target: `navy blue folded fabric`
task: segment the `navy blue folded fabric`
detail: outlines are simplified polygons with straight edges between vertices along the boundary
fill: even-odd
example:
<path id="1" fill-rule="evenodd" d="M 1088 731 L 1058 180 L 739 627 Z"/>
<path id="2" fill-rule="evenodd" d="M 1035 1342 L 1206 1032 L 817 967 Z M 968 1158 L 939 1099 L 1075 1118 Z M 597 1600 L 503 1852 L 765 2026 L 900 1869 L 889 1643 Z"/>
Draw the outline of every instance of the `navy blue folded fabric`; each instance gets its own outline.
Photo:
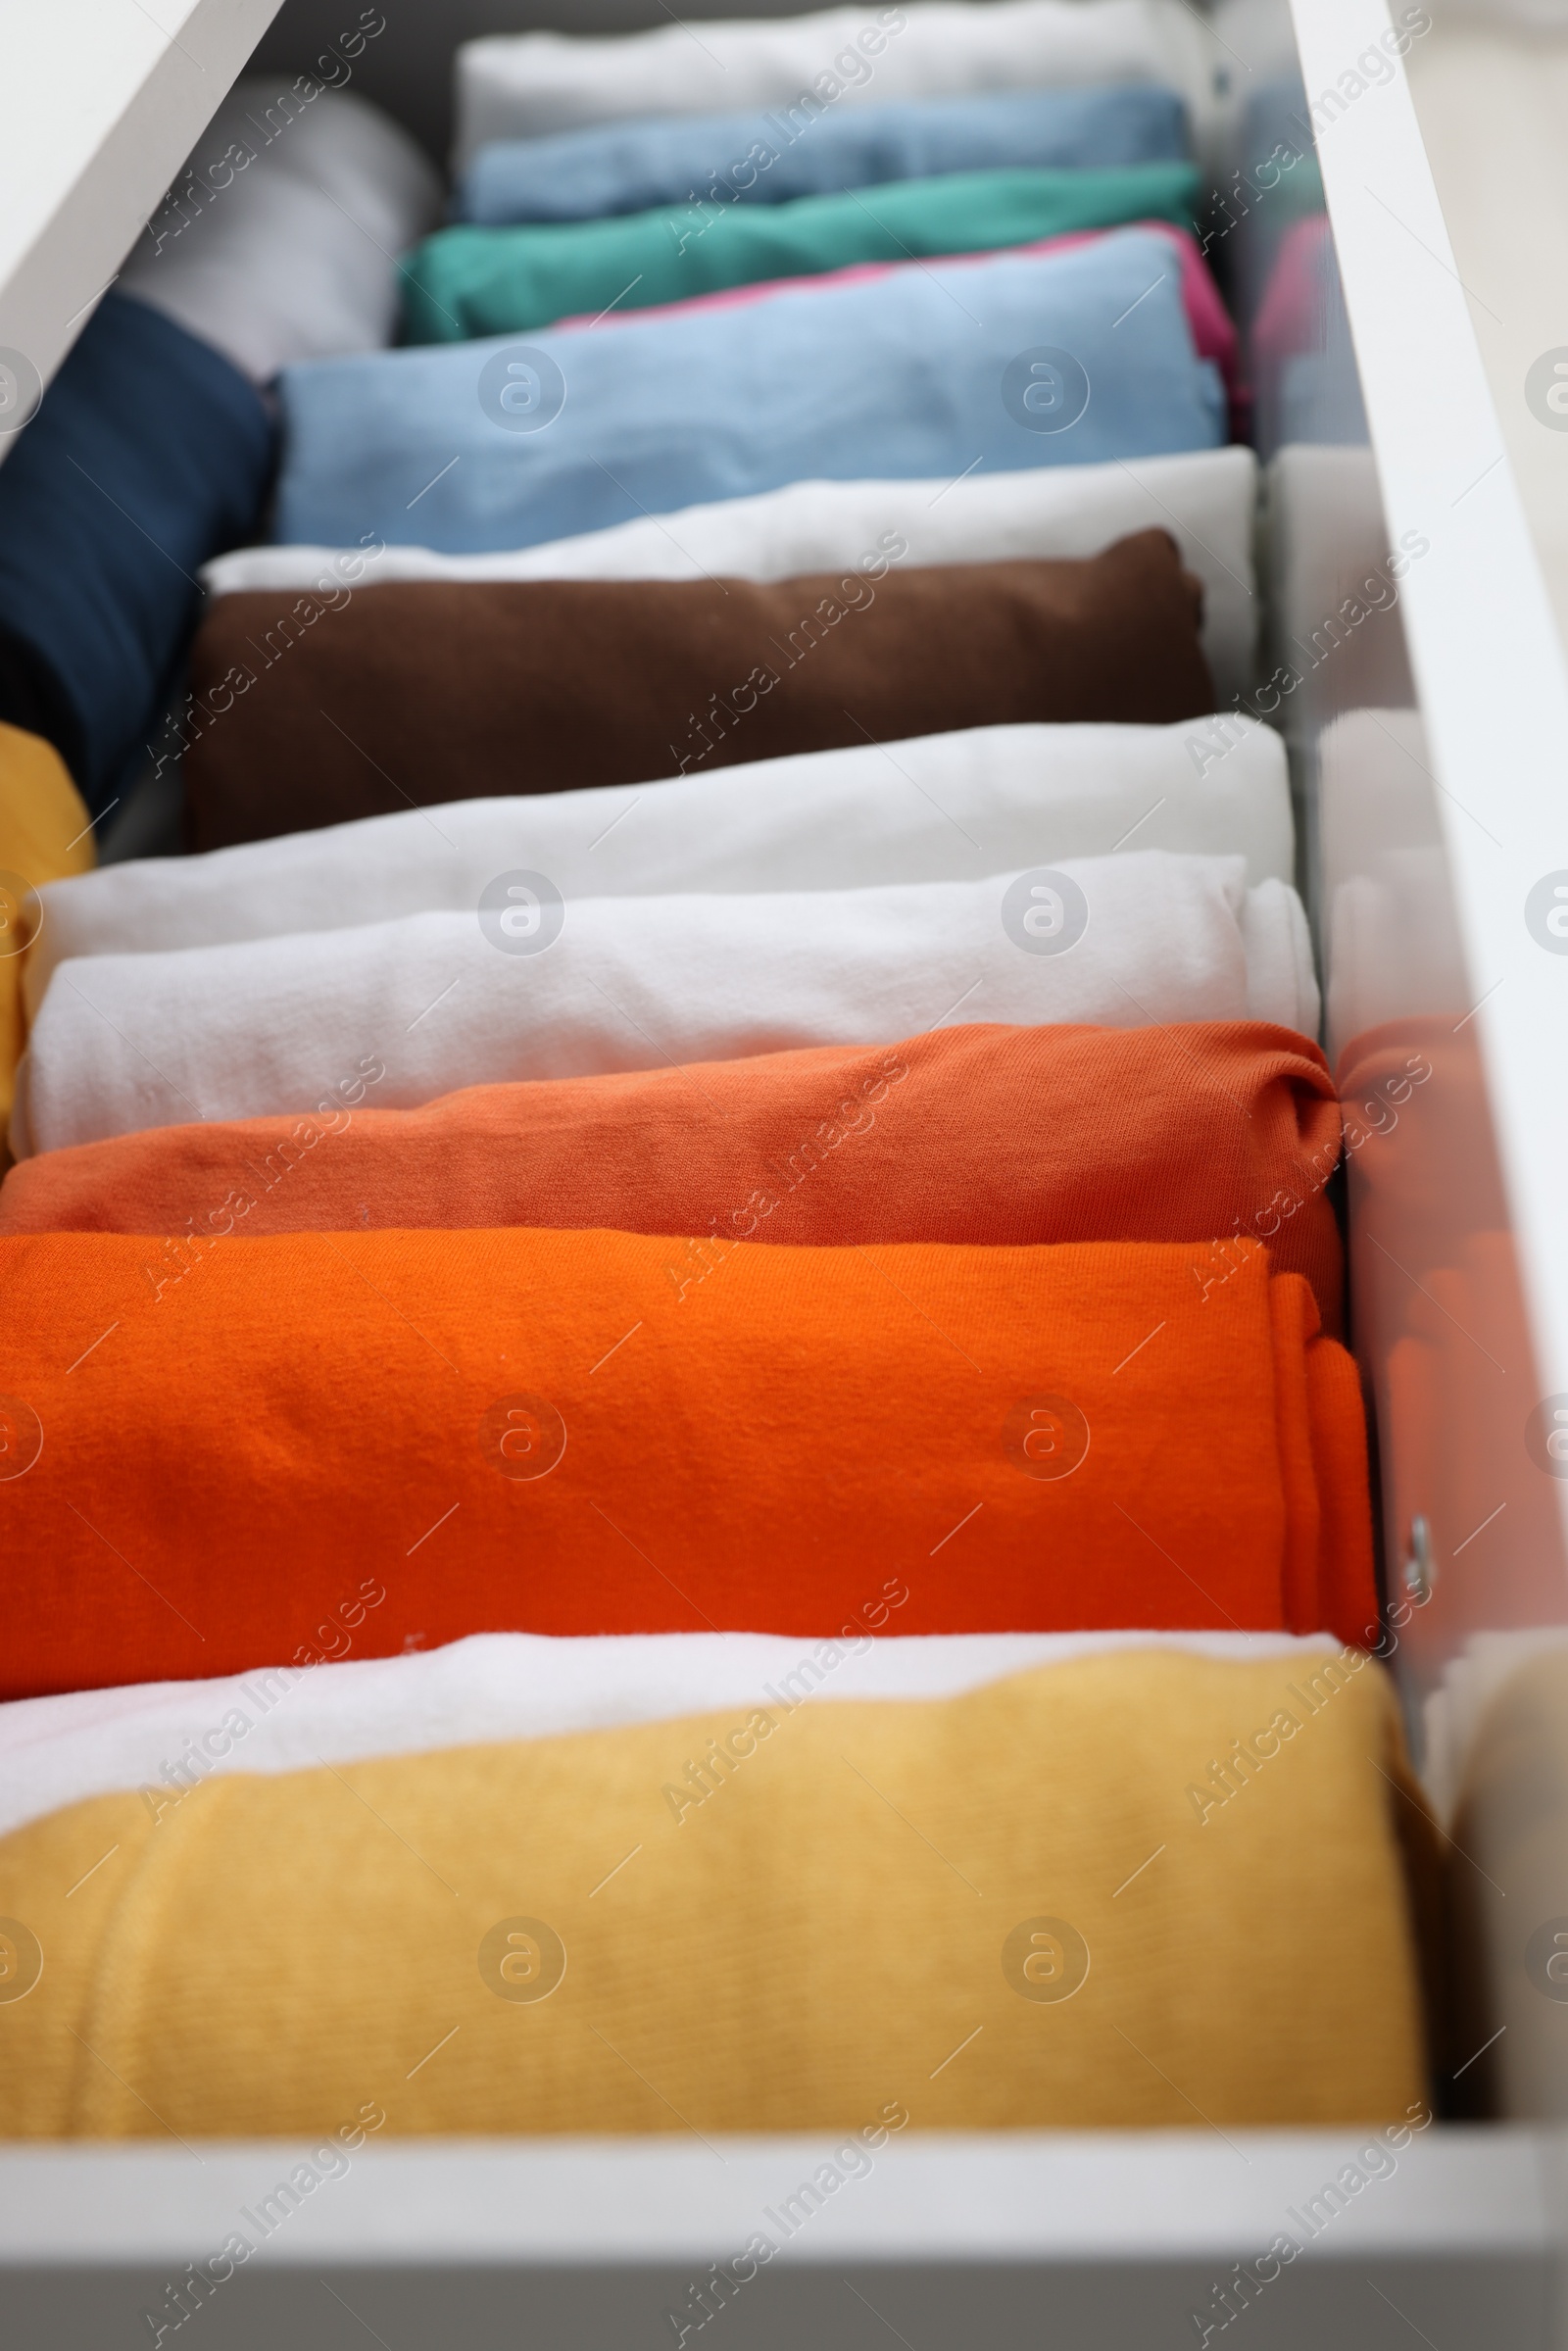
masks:
<path id="1" fill-rule="evenodd" d="M 0 716 L 54 743 L 94 813 L 112 798 L 129 761 L 139 757 L 182 660 L 198 604 L 197 570 L 211 556 L 255 535 L 273 461 L 274 430 L 258 393 L 224 357 L 141 302 L 110 292 L 84 330 L 0 471 Z"/>
<path id="2" fill-rule="evenodd" d="M 379 538 L 456 553 L 515 549 L 695 504 L 753 494 L 802 479 L 951 479 L 980 466 L 1007 470 L 1213 448 L 1226 438 L 1226 403 L 1216 368 L 1197 356 L 1183 304 L 1179 258 L 1168 235 L 1134 227 L 1054 250 L 896 265 L 544 334 L 367 355 L 287 368 L 279 380 L 285 434 L 276 514 L 277 539 L 341 547 Z"/>
<path id="3" fill-rule="evenodd" d="M 904 102 L 833 112 L 796 108 L 618 122 L 549 136 L 499 142 L 480 149 L 458 187 L 453 219 L 486 225 L 569 221 L 653 209 L 685 201 L 767 203 L 939 174 L 1018 168 L 1095 168 L 1185 159 L 1189 151 L 1185 108 L 1178 94 L 1152 84 L 1101 89 L 1029 91 Z"/>

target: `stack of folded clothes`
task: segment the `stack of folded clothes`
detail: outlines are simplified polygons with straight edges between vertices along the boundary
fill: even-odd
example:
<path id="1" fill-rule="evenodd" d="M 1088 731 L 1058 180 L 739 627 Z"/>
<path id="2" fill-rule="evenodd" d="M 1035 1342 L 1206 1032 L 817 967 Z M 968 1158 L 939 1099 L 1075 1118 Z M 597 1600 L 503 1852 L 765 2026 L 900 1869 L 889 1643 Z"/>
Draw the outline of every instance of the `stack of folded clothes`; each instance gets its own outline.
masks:
<path id="1" fill-rule="evenodd" d="M 105 301 L 0 482 L 0 880 L 14 950 L 0 1026 L 14 1165 L 0 1190 L 0 1497 L 9 1636 L 0 1669 L 0 1909 L 26 1993 L 7 2006 L 11 2129 L 33 2137 L 313 2133 L 373 2112 L 395 2133 L 609 2131 L 1322 2124 L 1397 2118 L 1425 2092 L 1434 1840 L 1382 1665 L 1366 1441 L 1331 1191 L 1342 1151 L 1280 738 L 1234 707 L 1251 675 L 1253 460 L 1226 437 L 1246 404 L 1235 335 L 1192 233 L 1207 126 L 1207 37 L 1179 0 L 913 0 L 912 6 L 598 39 L 504 35 L 459 51 L 460 180 L 449 225 L 402 135 L 337 92 L 294 122 L 259 87 L 221 120 L 255 166 Z M 182 772 L 189 853 L 91 866 L 93 824 L 144 752 Z M 60 579 L 44 592 L 43 514 L 65 516 Z M 312 189 L 367 232 L 316 236 Z"/>

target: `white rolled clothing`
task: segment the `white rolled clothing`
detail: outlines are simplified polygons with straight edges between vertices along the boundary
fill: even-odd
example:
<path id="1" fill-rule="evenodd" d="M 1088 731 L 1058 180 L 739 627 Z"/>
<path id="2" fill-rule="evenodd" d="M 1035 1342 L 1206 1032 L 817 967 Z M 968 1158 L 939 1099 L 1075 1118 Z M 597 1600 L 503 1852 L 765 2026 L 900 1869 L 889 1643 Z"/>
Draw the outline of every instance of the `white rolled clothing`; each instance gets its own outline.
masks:
<path id="1" fill-rule="evenodd" d="M 848 891 L 577 900 L 549 906 L 546 877 L 514 868 L 493 877 L 491 911 L 426 912 L 361 927 L 155 953 L 75 958 L 57 967 L 19 1068 L 10 1137 L 15 1156 L 166 1124 L 311 1111 L 344 1086 L 374 1107 L 413 1107 L 466 1085 L 646 1069 L 815 1045 L 890 1043 L 953 1021 L 1110 1025 L 1257 1019 L 1314 1033 L 1319 1004 L 1304 915 L 1292 886 L 1269 879 L 1249 892 L 1243 859 L 1131 851 L 1012 875 Z"/>
<path id="2" fill-rule="evenodd" d="M 873 1634 L 858 1616 L 834 1639 L 812 1641 L 752 1633 L 548 1637 L 514 1633 L 472 1636 L 433 1651 L 372 1660 L 263 1667 L 249 1674 L 200 1682 L 145 1684 L 13 1701 L 0 1707 L 0 1837 L 92 1795 L 141 1789 L 157 1818 L 207 1779 L 241 1772 L 260 1775 L 489 1742 L 563 1736 L 730 1708 L 788 1714 L 812 1701 L 947 1698 L 1030 1669 L 1106 1653 L 1160 1649 L 1241 1663 L 1320 1651 L 1336 1638 L 1263 1633 L 1105 1632 L 900 1637 L 890 1629 Z M 881 1600 L 883 1626 L 898 1622 Z"/>
<path id="3" fill-rule="evenodd" d="M 454 167 L 461 171 L 488 141 L 540 135 L 629 118 L 776 108 L 808 124 L 808 95 L 817 108 L 1019 88 L 1158 81 L 1182 92 L 1200 135 L 1215 113 L 1215 70 L 1226 54 L 1196 13 L 1176 0 L 911 0 L 909 5 L 874 8 L 848 6 L 786 19 L 704 22 L 700 37 L 675 22 L 629 34 L 583 37 L 552 32 L 489 35 L 461 44 L 454 61 L 457 119 Z"/>
<path id="4" fill-rule="evenodd" d="M 291 363 L 381 349 L 393 339 L 399 315 L 398 257 L 439 221 L 443 199 L 439 176 L 416 142 L 380 109 L 354 93 L 300 75 L 291 79 L 246 79 L 234 85 L 122 269 L 119 289 L 158 309 L 221 352 L 258 385 Z"/>
<path id="5" fill-rule="evenodd" d="M 1244 857 L 1250 884 L 1294 873 L 1294 824 L 1283 740 L 1259 721 L 1227 715 L 1162 726 L 1015 724 L 800 755 L 649 784 L 449 803 L 205 853 L 111 864 L 42 888 L 42 921 L 24 962 L 25 1003 L 35 1016 L 56 966 L 74 957 L 199 946 L 372 923 L 428 910 L 472 911 L 491 877 L 510 867 L 545 872 L 564 898 L 828 890 L 962 879 L 1131 848 Z"/>
<path id="6" fill-rule="evenodd" d="M 0 1708 L 0 1836 L 92 1795 L 141 1789 L 157 1816 L 206 1780 L 241 1772 L 259 1775 L 488 1742 L 561 1736 L 717 1711 L 764 1708 L 785 1718 L 804 1704 L 836 1700 L 912 1700 L 955 1696 L 1017 1673 L 1094 1655 L 1159 1649 L 1240 1663 L 1317 1652 L 1331 1637 L 1258 1633 L 1107 1632 L 903 1637 L 871 1634 L 858 1618 L 836 1638 L 812 1641 L 754 1633 L 556 1637 L 478 1634 L 432 1652 L 366 1661 L 274 1667 L 213 1681 L 141 1685 L 17 1701 Z"/>
<path id="7" fill-rule="evenodd" d="M 1019 559 L 1082 558 L 1099 554 L 1118 539 L 1151 527 L 1168 529 L 1204 590 L 1202 643 L 1220 705 L 1232 704 L 1252 686 L 1258 621 L 1252 552 L 1258 469 L 1251 451 L 1235 447 L 1106 464 L 972 474 L 956 482 L 801 480 L 772 491 L 684 509 L 516 551 L 454 556 L 408 544 L 338 550 L 297 543 L 242 549 L 204 566 L 202 582 L 212 596 L 256 589 L 342 591 L 348 585 L 394 580 L 501 580 L 738 577 L 761 581 L 815 575 L 858 563 L 892 531 L 904 537 L 909 563 L 921 566 Z"/>

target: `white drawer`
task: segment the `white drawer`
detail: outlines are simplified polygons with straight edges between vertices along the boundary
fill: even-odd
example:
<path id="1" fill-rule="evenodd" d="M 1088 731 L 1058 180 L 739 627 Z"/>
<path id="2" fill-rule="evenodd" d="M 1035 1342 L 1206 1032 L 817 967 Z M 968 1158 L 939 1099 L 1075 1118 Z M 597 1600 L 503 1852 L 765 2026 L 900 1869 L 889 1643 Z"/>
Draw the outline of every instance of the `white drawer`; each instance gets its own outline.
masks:
<path id="1" fill-rule="evenodd" d="M 1312 331 L 1260 373 L 1258 413 L 1272 468 L 1264 699 L 1292 741 L 1307 889 L 1326 969 L 1331 1058 L 1360 1039 L 1349 1181 L 1354 1330 L 1377 1418 L 1390 1594 L 1411 1602 L 1396 1655 L 1418 1753 L 1441 1800 L 1460 1808 L 1456 1947 L 1470 1987 L 1454 2103 L 1499 2119 L 1439 2124 L 1354 2193 L 1325 2194 L 1356 2150 L 1354 2132 L 934 2137 L 891 2148 L 703 2327 L 696 2292 L 820 2159 L 815 2141 L 405 2143 L 365 2153 L 297 2211 L 184 2322 L 206 2345 L 512 2343 L 558 2351 L 690 2342 L 930 2347 L 1045 2339 L 1072 2346 L 1246 2343 L 1542 2347 L 1568 2340 L 1560 2311 L 1568 2014 L 1541 1956 L 1568 1913 L 1568 1737 L 1545 1708 L 1508 1713 L 1510 1677 L 1568 1635 L 1565 1488 L 1544 1444 L 1568 1394 L 1568 959 L 1544 924 L 1558 868 L 1568 885 L 1568 672 L 1382 0 L 1229 0 L 1216 15 L 1233 227 L 1213 249 L 1245 308 L 1280 227 L 1245 138 L 1246 97 L 1299 66 L 1312 100 L 1335 248 Z M 0 343 L 34 353 L 45 375 L 272 13 L 271 0 L 198 0 L 165 41 L 143 11 L 128 48 L 91 40 L 120 12 L 60 0 L 57 16 L 0 7 L 0 46 L 39 184 L 11 202 L 0 237 Z M 289 2167 L 281 2146 L 0 2151 L 0 2317 L 26 2351 L 173 2340 L 183 2266 L 211 2256 Z M 402 0 L 357 67 L 357 85 L 435 137 L 453 40 L 550 14 L 505 0 Z M 338 26 L 327 0 L 291 0 L 257 53 L 267 66 L 306 66 Z M 1494 1704 L 1512 1731 L 1473 1791 L 1473 1736 Z M 660 20 L 657 7 L 565 11 L 578 31 Z M 1265 2278 L 1270 2244 L 1293 2229 L 1305 2250 Z M 8 69 L 26 41 L 28 106 Z"/>

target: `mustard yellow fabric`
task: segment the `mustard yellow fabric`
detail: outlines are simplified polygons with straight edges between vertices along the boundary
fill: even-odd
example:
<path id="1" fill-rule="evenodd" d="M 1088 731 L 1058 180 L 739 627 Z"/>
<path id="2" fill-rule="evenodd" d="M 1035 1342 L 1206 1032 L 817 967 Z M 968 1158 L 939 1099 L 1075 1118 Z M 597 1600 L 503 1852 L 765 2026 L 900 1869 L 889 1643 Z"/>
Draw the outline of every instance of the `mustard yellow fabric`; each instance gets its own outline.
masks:
<path id="1" fill-rule="evenodd" d="M 0 1131 L 11 1109 L 15 1068 L 24 1043 L 21 983 L 25 917 L 22 903 L 28 888 L 89 869 L 96 860 L 89 814 L 58 753 L 43 739 L 0 721 Z M 6 1164 L 3 1138 L 0 1134 L 0 1166 Z"/>
<path id="2" fill-rule="evenodd" d="M 1425 2094 L 1422 2018 L 1394 1813 L 1410 1809 L 1395 1706 L 1381 1667 L 1330 1652 L 1247 1665 L 1152 1650 L 1076 1659 L 945 1701 L 779 1703 L 768 1728 L 741 1713 L 203 1785 L 172 1806 L 130 1793 L 86 1801 L 0 1844 L 0 1897 L 13 1995 L 43 1957 L 31 1990 L 0 2000 L 4 2131 L 42 2137 L 327 2133 L 379 2107 L 391 2132 L 701 2132 L 915 2128 L 1372 2124 L 1402 2118 Z"/>

